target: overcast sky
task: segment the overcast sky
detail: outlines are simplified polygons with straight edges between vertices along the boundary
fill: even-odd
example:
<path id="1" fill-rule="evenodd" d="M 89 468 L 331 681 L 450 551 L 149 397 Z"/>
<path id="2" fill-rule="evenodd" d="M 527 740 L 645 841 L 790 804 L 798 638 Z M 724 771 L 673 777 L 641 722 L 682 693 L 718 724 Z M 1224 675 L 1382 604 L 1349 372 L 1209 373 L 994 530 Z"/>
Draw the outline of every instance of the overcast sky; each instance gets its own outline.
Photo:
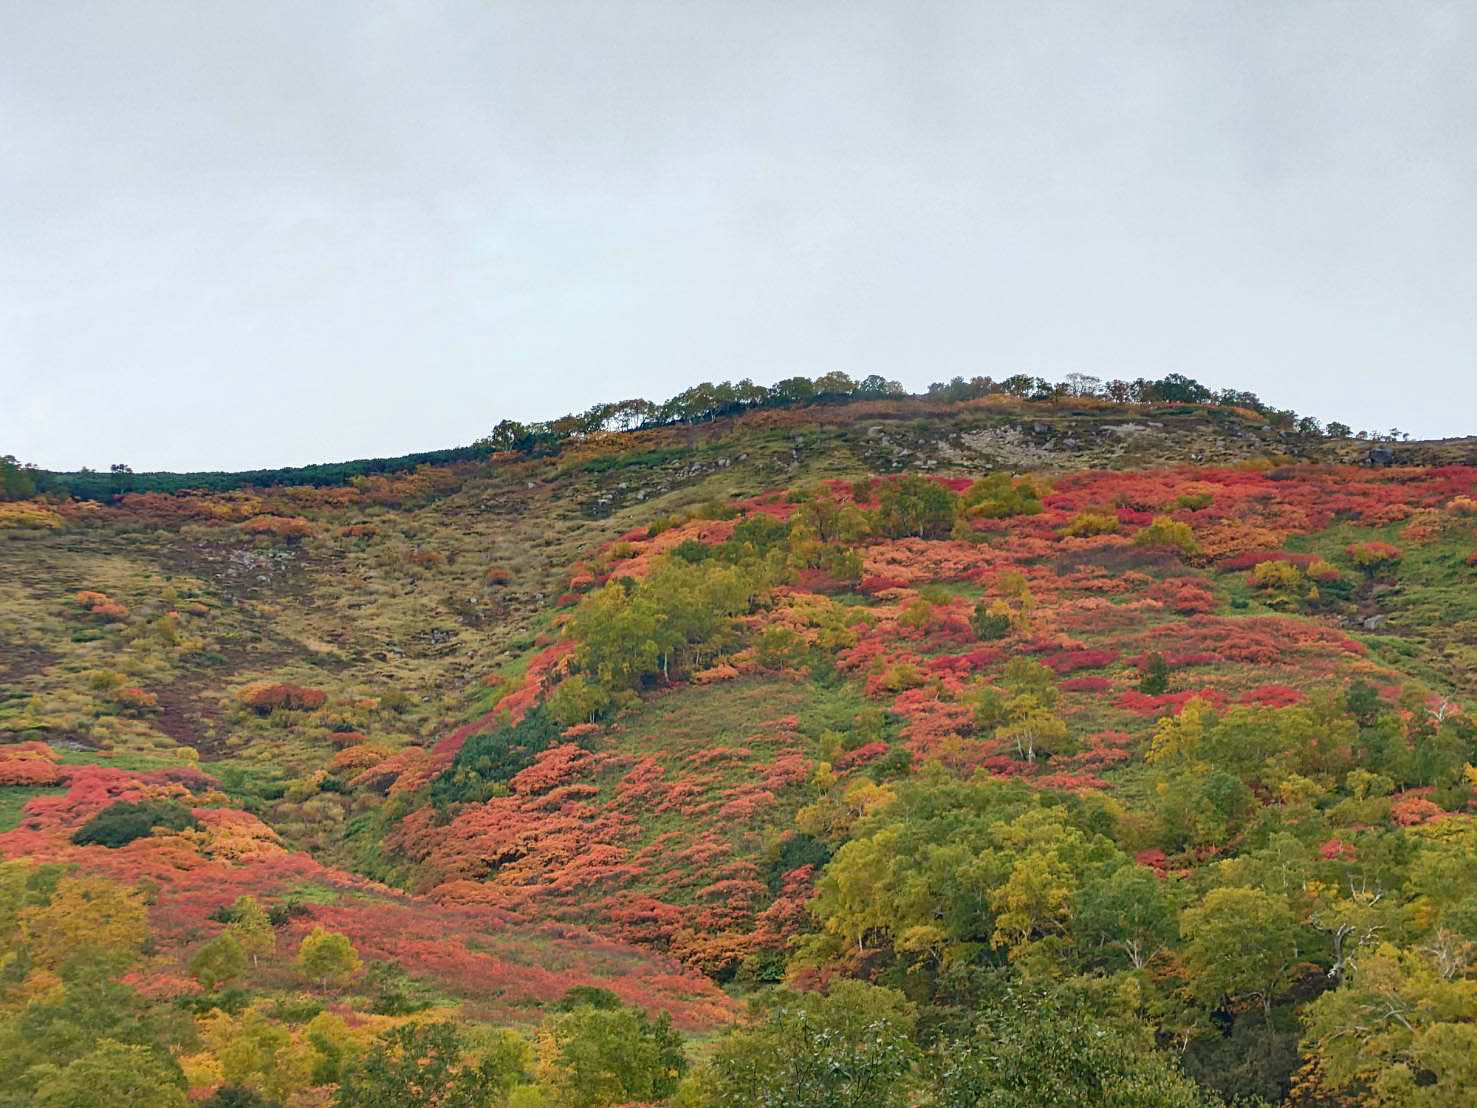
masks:
<path id="1" fill-rule="evenodd" d="M 241 468 L 392 454 L 469 443 L 502 418 L 540 419 L 616 397 L 662 398 L 702 379 L 878 372 L 915 388 L 958 374 L 1156 376 L 1175 371 L 1330 419 L 1433 436 L 1477 432 L 1477 9 L 1470 2 L 952 2 L 584 2 L 8 0 L 0 6 L 0 448 L 48 467 Z"/>

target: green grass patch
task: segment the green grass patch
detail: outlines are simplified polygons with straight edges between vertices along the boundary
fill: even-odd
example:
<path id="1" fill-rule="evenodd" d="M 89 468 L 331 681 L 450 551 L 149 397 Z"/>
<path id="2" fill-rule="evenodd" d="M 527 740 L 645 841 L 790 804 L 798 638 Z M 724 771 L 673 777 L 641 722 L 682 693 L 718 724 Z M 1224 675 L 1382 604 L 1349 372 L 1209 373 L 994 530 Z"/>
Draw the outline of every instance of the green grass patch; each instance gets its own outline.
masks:
<path id="1" fill-rule="evenodd" d="M 65 792 L 65 788 L 34 788 L 22 786 L 0 786 L 0 832 L 8 832 L 18 827 L 23 815 L 25 804 L 34 797 L 44 795 L 53 795 Z"/>
<path id="2" fill-rule="evenodd" d="M 598 473 L 630 468 L 648 468 L 663 465 L 688 455 L 690 451 L 678 449 L 659 449 L 598 456 L 585 461 L 580 468 L 585 472 Z"/>
<path id="3" fill-rule="evenodd" d="M 173 757 L 165 754 L 129 753 L 115 753 L 87 750 L 62 750 L 60 760 L 62 764 L 77 765 L 93 765 L 136 772 L 145 772 L 162 769 L 189 768 L 198 768 L 197 763 L 187 758 Z"/>
<path id="4" fill-rule="evenodd" d="M 309 904 L 330 905 L 338 902 L 341 897 L 340 891 L 312 882 L 302 882 L 287 888 L 283 893 L 283 899 Z"/>

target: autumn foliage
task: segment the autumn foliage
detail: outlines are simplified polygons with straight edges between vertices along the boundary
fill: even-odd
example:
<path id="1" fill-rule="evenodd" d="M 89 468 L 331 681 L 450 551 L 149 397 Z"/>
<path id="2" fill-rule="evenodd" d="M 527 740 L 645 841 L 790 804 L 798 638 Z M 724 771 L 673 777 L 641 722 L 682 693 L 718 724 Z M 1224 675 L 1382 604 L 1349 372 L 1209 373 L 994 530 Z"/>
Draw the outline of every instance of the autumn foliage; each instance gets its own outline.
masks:
<path id="1" fill-rule="evenodd" d="M 505 450 L 476 468 L 367 476 L 343 488 L 126 495 L 19 543 L 74 541 L 93 514 L 109 526 L 172 529 L 205 552 L 187 574 L 94 571 L 24 599 L 24 649 L 0 661 L 0 799 L 11 816 L 0 851 L 39 869 L 0 880 L 0 928 L 18 953 L 0 982 L 0 1014 L 36 1021 L 74 986 L 68 952 L 81 949 L 178 1037 L 137 1031 L 182 1097 L 236 1088 L 304 1107 L 432 1053 L 459 1074 L 507 1063 L 492 1104 L 586 1103 L 673 1094 L 681 1104 L 743 1103 L 756 1082 L 802 1104 L 782 1067 L 876 1061 L 891 1103 L 987 1103 L 1008 1061 L 1020 1103 L 1075 1102 L 1033 1081 L 1043 1073 L 1107 1080 L 1169 1093 L 1143 1103 L 1287 1102 L 1461 1103 L 1472 1031 L 1477 734 L 1464 695 L 1477 671 L 1470 553 L 1477 545 L 1477 468 L 1301 464 L 1287 458 L 1212 465 L 959 474 L 878 461 L 917 430 L 884 418 L 855 456 L 813 471 L 790 413 L 772 413 L 780 466 L 728 481 L 739 453 L 716 427 L 697 455 L 582 438 L 557 460 Z M 484 512 L 513 517 L 489 488 L 528 490 L 517 511 L 574 488 L 577 542 L 450 544 L 447 531 Z M 664 1077 L 644 1083 L 606 1076 L 637 1047 L 661 1054 Z M 404 1044 L 442 1019 L 471 1032 L 407 1062 Z M 713 1038 L 682 1067 L 656 1015 Z M 331 586 L 308 595 L 303 580 L 327 551 L 345 562 Z M 121 953 L 115 966 L 86 934 L 92 904 Z M 403 602 L 403 624 L 379 623 L 368 598 Z M 750 479 L 793 465 L 788 488 Z M 358 617 L 376 641 L 336 634 Z"/>
<path id="2" fill-rule="evenodd" d="M 322 707 L 326 703 L 327 697 L 323 690 L 291 684 L 282 683 L 257 685 L 242 691 L 238 699 L 244 707 L 261 714 L 266 714 L 277 710 L 312 711 Z"/>

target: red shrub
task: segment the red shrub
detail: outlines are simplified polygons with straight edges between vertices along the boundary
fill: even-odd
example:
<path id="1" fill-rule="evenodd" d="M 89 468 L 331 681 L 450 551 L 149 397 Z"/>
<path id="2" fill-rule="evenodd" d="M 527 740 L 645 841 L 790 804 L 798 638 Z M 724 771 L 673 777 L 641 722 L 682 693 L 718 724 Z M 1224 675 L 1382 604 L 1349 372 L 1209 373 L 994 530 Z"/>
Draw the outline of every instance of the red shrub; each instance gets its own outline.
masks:
<path id="1" fill-rule="evenodd" d="M 1240 703 L 1261 705 L 1267 707 L 1288 707 L 1301 703 L 1304 699 L 1304 695 L 1300 690 L 1283 685 L 1272 684 L 1260 687 L 1249 691 L 1240 698 Z"/>
<path id="2" fill-rule="evenodd" d="M 979 672 L 996 664 L 1004 659 L 1005 652 L 997 648 L 983 648 L 959 655 L 943 655 L 929 659 L 924 666 L 924 671 L 932 675 L 952 674 L 962 676 L 967 674 Z"/>
<path id="3" fill-rule="evenodd" d="M 1138 864 L 1152 869 L 1161 874 L 1167 873 L 1169 869 L 1167 854 L 1158 847 L 1136 853 L 1135 860 Z"/>
<path id="4" fill-rule="evenodd" d="M 842 590 L 848 587 L 847 583 L 842 581 L 821 569 L 803 569 L 795 572 L 791 584 L 796 590 L 815 593 L 827 593 Z"/>
<path id="5" fill-rule="evenodd" d="M 1133 690 L 1128 690 L 1119 695 L 1117 706 L 1142 715 L 1153 716 L 1167 712 L 1178 713 L 1187 701 L 1197 697 L 1208 701 L 1217 707 L 1223 705 L 1226 699 L 1224 693 L 1216 689 L 1203 689 L 1199 690 L 1153 696 Z"/>
<path id="6" fill-rule="evenodd" d="M 1448 814 L 1436 804 L 1417 792 L 1411 791 L 1402 794 L 1396 798 L 1392 805 L 1392 817 L 1400 826 L 1411 826 L 1421 824 L 1444 816 Z"/>
<path id="7" fill-rule="evenodd" d="M 1148 595 L 1162 603 L 1172 611 L 1179 614 L 1193 614 L 1213 611 L 1217 602 L 1214 590 L 1208 583 L 1198 578 L 1177 578 L 1158 582 L 1149 589 Z"/>
<path id="8" fill-rule="evenodd" d="M 1068 692 L 1078 692 L 1093 693 L 1104 692 L 1111 688 L 1112 683 L 1109 679 L 1101 677 L 1078 677 L 1061 681 L 1058 686 L 1060 690 Z"/>
<path id="9" fill-rule="evenodd" d="M 1086 769 L 1105 769 L 1126 763 L 1131 760 L 1132 754 L 1127 750 L 1110 746 L 1092 747 L 1065 760 L 1065 763 Z"/>
<path id="10" fill-rule="evenodd" d="M 1110 650 L 1072 650 L 1042 656 L 1040 662 L 1058 674 L 1067 674 L 1083 669 L 1100 668 L 1111 664 L 1119 659 L 1119 652 Z"/>
<path id="11" fill-rule="evenodd" d="M 835 759 L 834 768 L 838 770 L 848 770 L 866 764 L 887 753 L 889 749 L 888 743 L 881 741 L 875 741 L 843 754 Z"/>
<path id="12" fill-rule="evenodd" d="M 1094 775 L 1082 773 L 1056 773 L 1041 776 L 1035 780 L 1035 784 L 1043 788 L 1067 791 L 1076 791 L 1084 789 L 1111 789 L 1110 783 L 1103 779 Z"/>
<path id="13" fill-rule="evenodd" d="M 1354 846 L 1337 838 L 1332 838 L 1319 846 L 1319 855 L 1327 861 L 1353 861 L 1356 856 L 1356 850 Z"/>

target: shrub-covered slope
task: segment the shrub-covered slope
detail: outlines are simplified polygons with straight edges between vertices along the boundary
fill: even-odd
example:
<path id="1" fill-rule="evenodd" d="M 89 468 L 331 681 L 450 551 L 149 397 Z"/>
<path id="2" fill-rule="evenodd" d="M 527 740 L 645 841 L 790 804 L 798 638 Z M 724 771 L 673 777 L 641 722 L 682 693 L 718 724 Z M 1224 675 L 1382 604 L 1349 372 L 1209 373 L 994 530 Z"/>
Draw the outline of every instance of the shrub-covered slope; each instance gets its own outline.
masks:
<path id="1" fill-rule="evenodd" d="M 1247 409 L 1061 401 L 1026 406 L 994 397 L 967 403 L 889 398 L 566 439 L 540 457 L 509 451 L 332 486 L 127 493 L 105 502 L 43 498 L 0 504 L 0 849 L 3 871 L 0 1065 L 23 1102 L 64 1102 L 68 1082 L 123 1063 L 73 1042 L 49 1062 L 33 1049 L 93 989 L 113 989 L 106 1040 L 149 1055 L 160 1098 L 238 1088 L 279 1102 L 365 1104 L 401 1058 L 426 1056 L 449 1021 L 446 1082 L 480 1090 L 469 1103 L 802 1103 L 808 1066 L 833 1075 L 818 1103 L 1099 1103 L 1132 1086 L 1166 1105 L 1258 1096 L 1272 1103 L 1463 1104 L 1477 1016 L 1477 845 L 1473 822 L 1477 728 L 1466 714 L 1477 673 L 1477 474 L 1463 443 L 1398 445 L 1371 467 L 1366 445 L 1294 433 Z M 114 923 L 105 943 L 80 923 L 92 902 Z"/>

